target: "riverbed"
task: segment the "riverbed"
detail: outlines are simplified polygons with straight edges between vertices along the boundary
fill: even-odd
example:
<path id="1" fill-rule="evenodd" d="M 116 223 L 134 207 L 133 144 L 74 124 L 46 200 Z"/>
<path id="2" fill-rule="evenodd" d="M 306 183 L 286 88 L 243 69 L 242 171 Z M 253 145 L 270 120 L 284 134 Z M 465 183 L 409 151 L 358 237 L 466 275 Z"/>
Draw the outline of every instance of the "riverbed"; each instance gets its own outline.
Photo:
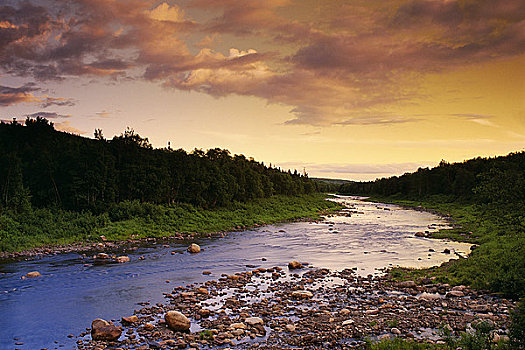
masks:
<path id="1" fill-rule="evenodd" d="M 93 265 L 91 257 L 76 253 L 64 254 L 0 265 L 0 349 L 75 348 L 75 338 L 67 335 L 79 335 L 95 318 L 118 319 L 140 307 L 138 303 L 148 302 L 152 304 L 163 301 L 163 293 L 176 286 L 216 279 L 222 275 L 261 267 L 286 266 L 289 261 L 294 260 L 334 270 L 353 269 L 360 275 L 380 274 L 383 269 L 391 266 L 424 267 L 438 265 L 447 260 L 468 254 L 471 245 L 414 236 L 416 232 L 430 232 L 447 227 L 448 223 L 442 218 L 430 213 L 411 210 L 392 205 L 364 202 L 352 197 L 340 197 L 336 199 L 349 207 L 340 214 L 315 223 L 301 222 L 265 226 L 258 229 L 229 233 L 223 238 L 208 238 L 195 240 L 204 249 L 199 254 L 189 254 L 185 250 L 190 242 L 178 242 L 145 245 L 127 254 L 131 259 L 130 263 L 119 264 Z M 41 277 L 21 279 L 29 271 L 40 271 Z M 202 271 L 210 271 L 212 275 L 204 275 Z"/>

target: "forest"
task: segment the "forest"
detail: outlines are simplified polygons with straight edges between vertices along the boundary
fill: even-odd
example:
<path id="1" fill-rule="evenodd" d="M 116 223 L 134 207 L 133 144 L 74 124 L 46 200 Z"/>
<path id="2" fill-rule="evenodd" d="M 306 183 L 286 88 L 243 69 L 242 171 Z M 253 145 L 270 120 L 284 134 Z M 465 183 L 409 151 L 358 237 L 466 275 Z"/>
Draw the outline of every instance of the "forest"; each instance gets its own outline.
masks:
<path id="1" fill-rule="evenodd" d="M 525 152 L 517 152 L 503 156 L 491 158 L 485 158 L 479 157 L 462 162 L 451 164 L 443 160 L 436 168 L 419 168 L 416 172 L 367 182 L 352 182 L 341 185 L 339 189 L 340 193 L 388 196 L 399 196 L 404 198 L 417 200 L 437 195 L 447 197 L 452 200 L 472 201 L 482 203 L 490 203 L 497 202 L 504 203 L 525 201 Z"/>
<path id="2" fill-rule="evenodd" d="M 104 211 L 112 204 L 135 200 L 156 204 L 187 203 L 204 208 L 224 207 L 236 202 L 245 202 L 258 198 L 266 198 L 275 195 L 295 195 L 311 193 L 322 190 L 323 183 L 313 181 L 304 173 L 285 171 L 256 161 L 243 155 L 231 155 L 228 150 L 216 148 L 205 151 L 196 149 L 189 153 L 181 149 L 174 150 L 170 148 L 154 149 L 147 138 L 142 137 L 129 128 L 119 135 L 107 141 L 100 130 L 95 130 L 95 138 L 91 139 L 55 130 L 53 123 L 43 118 L 28 119 L 24 125 L 14 122 L 0 124 L 0 210 L 23 212 L 32 207 L 38 208 L 55 207 L 76 211 L 87 210 L 96 213 Z"/>
<path id="3" fill-rule="evenodd" d="M 420 168 L 416 172 L 368 182 L 347 183 L 340 186 L 339 193 L 370 196 L 371 200 L 394 203 L 415 207 L 420 207 L 451 216 L 454 226 L 453 230 L 443 230 L 431 236 L 435 238 L 446 238 L 473 243 L 475 248 L 468 259 L 455 260 L 433 271 L 444 281 L 454 284 L 466 284 L 516 298 L 525 297 L 525 152 L 521 151 L 502 156 L 489 158 L 477 158 L 451 164 L 443 161 L 435 168 Z M 410 271 L 410 274 L 429 273 L 424 271 Z"/>
<path id="4" fill-rule="evenodd" d="M 338 205 L 329 201 L 318 191 L 325 191 L 334 185 L 308 178 L 306 173 L 286 171 L 256 161 L 243 155 L 231 155 L 228 150 L 216 148 L 205 151 L 196 149 L 189 153 L 181 149 L 174 150 L 170 148 L 154 149 L 147 138 L 142 137 L 129 128 L 119 135 L 107 140 L 99 129 L 95 130 L 93 139 L 55 130 L 53 123 L 43 118 L 25 120 L 25 125 L 15 122 L 0 124 L 0 252 L 18 252 L 40 247 L 97 242 L 102 235 L 109 240 L 122 241 L 133 238 L 160 238 L 183 234 L 226 231 L 241 227 L 293 220 L 308 217 L 317 218 L 321 212 L 338 209 Z"/>

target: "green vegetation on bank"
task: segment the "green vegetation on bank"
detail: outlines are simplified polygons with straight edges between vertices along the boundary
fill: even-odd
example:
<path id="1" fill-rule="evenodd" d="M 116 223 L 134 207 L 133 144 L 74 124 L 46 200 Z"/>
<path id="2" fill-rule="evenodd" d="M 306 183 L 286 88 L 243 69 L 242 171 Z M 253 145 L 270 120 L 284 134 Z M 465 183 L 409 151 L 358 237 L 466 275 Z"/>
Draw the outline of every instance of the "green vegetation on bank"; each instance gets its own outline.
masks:
<path id="1" fill-rule="evenodd" d="M 420 276 L 431 274 L 438 277 L 438 281 L 449 283 L 454 285 L 461 284 L 469 285 L 475 288 L 493 291 L 507 297 L 520 298 L 525 296 L 525 237 L 524 233 L 525 223 L 525 205 L 516 203 L 508 204 L 479 204 L 455 202 L 445 202 L 430 198 L 423 201 L 412 201 L 383 197 L 371 197 L 375 201 L 385 202 L 414 207 L 419 207 L 450 216 L 454 223 L 454 228 L 449 230 L 441 230 L 433 234 L 433 238 L 446 238 L 464 242 L 473 243 L 475 246 L 468 259 L 453 260 L 441 267 L 422 270 L 397 269 L 392 271 L 392 275 L 399 277 Z"/>
<path id="2" fill-rule="evenodd" d="M 419 343 L 412 340 L 406 340 L 399 338 L 389 338 L 375 342 L 368 340 L 364 348 L 367 350 L 455 350 L 459 349 L 464 350 L 520 350 L 525 349 L 525 316 L 524 303 L 520 303 L 517 308 L 511 314 L 511 324 L 509 334 L 503 337 L 497 333 L 497 329 L 492 321 L 485 319 L 478 319 L 471 323 L 471 328 L 455 336 L 447 327 L 443 326 L 440 330 L 443 342 L 439 344 Z"/>
<path id="3" fill-rule="evenodd" d="M 459 163 L 450 164 L 443 161 L 437 167 L 430 169 L 420 169 L 416 172 L 370 182 L 350 183 L 341 185 L 339 192 L 345 194 L 367 195 L 378 201 L 394 203 L 431 210 L 450 215 L 456 226 L 453 230 L 443 230 L 433 235 L 437 238 L 447 238 L 476 244 L 475 248 L 468 259 L 459 259 L 443 265 L 442 267 L 419 271 L 395 270 L 391 272 L 399 277 L 404 274 L 419 275 L 431 273 L 452 284 L 464 284 L 483 289 L 487 289 L 508 297 L 519 298 L 525 297 L 525 152 L 517 152 L 506 156 L 491 158 L 478 158 Z"/>
<path id="4" fill-rule="evenodd" d="M 320 214 L 340 209 L 340 205 L 326 200 L 324 194 L 316 193 L 307 195 L 289 196 L 282 195 L 256 199 L 247 203 L 237 202 L 226 207 L 205 209 L 188 204 L 159 205 L 134 201 L 125 201 L 111 206 L 107 211 L 97 214 L 87 211 L 78 212 L 55 208 L 30 209 L 23 216 L 13 211 L 5 211 L 0 214 L 0 251 L 19 251 L 50 244 L 64 244 L 80 242 L 90 243 L 100 241 L 100 235 L 104 235 L 109 240 L 124 240 L 132 238 L 167 237 L 180 233 L 204 233 L 231 230 L 238 226 L 249 226 L 294 220 L 302 218 L 319 218 Z"/>
<path id="5" fill-rule="evenodd" d="M 163 237 L 186 232 L 200 233 L 231 229 L 235 227 L 289 220 L 316 215 L 318 210 L 333 208 L 335 204 L 325 201 L 320 193 L 332 188 L 330 184 L 313 180 L 304 172 L 285 170 L 239 155 L 231 155 L 228 150 L 216 148 L 205 151 L 196 149 L 189 153 L 181 149 L 175 150 L 170 148 L 154 149 L 147 139 L 142 137 L 129 128 L 120 135 L 110 140 L 105 139 L 101 130 L 96 130 L 94 139 L 57 131 L 52 123 L 43 118 L 29 119 L 23 125 L 19 123 L 0 123 L 0 251 L 19 251 L 43 245 L 95 241 L 101 234 L 112 240 L 121 240 L 133 237 Z"/>

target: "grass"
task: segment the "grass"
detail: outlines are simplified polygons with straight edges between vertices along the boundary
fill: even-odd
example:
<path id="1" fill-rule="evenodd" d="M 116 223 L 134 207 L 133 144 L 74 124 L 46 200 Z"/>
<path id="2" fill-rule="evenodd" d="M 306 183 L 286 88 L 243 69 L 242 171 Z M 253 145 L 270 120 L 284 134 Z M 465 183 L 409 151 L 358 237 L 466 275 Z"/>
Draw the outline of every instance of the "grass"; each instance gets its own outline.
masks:
<path id="1" fill-rule="evenodd" d="M 455 336 L 448 327 L 442 327 L 441 330 L 442 341 L 438 343 L 430 343 L 420 342 L 398 338 L 388 338 L 374 342 L 368 339 L 363 349 L 370 350 L 455 350 L 459 349 L 464 350 L 516 350 L 523 349 L 523 339 L 519 340 L 511 331 L 511 340 L 505 340 L 501 338 L 496 342 L 494 336 L 497 329 L 491 321 L 482 319 L 477 319 L 471 323 L 470 329 Z M 512 324 L 517 324 L 514 319 Z M 518 326 L 522 326 L 521 322 Z"/>
<path id="2" fill-rule="evenodd" d="M 100 241 L 100 236 L 104 235 L 109 240 L 124 240 L 132 238 L 167 237 L 180 233 L 204 233 L 231 230 L 239 226 L 244 227 L 309 218 L 317 219 L 323 213 L 337 210 L 341 208 L 338 204 L 325 200 L 326 195 L 317 193 L 308 195 L 292 196 L 275 196 L 246 203 L 236 203 L 227 208 L 204 209 L 185 204 L 165 206 L 135 201 L 120 203 L 99 214 L 88 212 L 75 212 L 58 209 L 34 209 L 22 215 L 6 212 L 0 213 L 0 251 L 7 252 L 20 251 L 46 245 L 60 245 L 80 242 L 85 243 Z"/>
<path id="3" fill-rule="evenodd" d="M 454 285 L 462 284 L 469 285 L 475 288 L 489 290 L 500 295 L 517 299 L 525 297 L 525 204 L 517 203 L 498 203 L 486 204 L 464 203 L 449 200 L 442 196 L 428 198 L 423 201 L 412 201 L 389 198 L 373 197 L 371 200 L 421 208 L 450 216 L 454 224 L 454 228 L 449 230 L 441 230 L 431 236 L 435 238 L 443 238 L 472 243 L 476 245 L 468 259 L 453 260 L 439 267 L 421 270 L 405 269 L 395 269 L 391 271 L 391 276 L 398 279 L 407 279 L 434 276 L 438 282 L 445 282 Z"/>
<path id="4" fill-rule="evenodd" d="M 367 342 L 364 348 L 367 350 L 428 350 L 449 349 L 443 345 L 439 345 L 424 343 L 418 343 L 413 341 L 400 339 L 401 338 L 394 338 L 392 339 L 385 339 L 375 343 L 370 341 Z"/>

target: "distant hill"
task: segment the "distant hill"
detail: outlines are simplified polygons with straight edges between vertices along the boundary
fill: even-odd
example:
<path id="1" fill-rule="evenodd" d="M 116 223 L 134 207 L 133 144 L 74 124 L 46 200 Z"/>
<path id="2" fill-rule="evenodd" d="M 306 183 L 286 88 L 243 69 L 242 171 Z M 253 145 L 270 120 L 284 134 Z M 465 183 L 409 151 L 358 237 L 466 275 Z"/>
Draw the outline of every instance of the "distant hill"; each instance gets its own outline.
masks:
<path id="1" fill-rule="evenodd" d="M 322 178 L 311 177 L 310 179 L 311 179 L 315 181 L 331 184 L 341 185 L 344 184 L 352 183 L 353 181 L 341 179 Z"/>

